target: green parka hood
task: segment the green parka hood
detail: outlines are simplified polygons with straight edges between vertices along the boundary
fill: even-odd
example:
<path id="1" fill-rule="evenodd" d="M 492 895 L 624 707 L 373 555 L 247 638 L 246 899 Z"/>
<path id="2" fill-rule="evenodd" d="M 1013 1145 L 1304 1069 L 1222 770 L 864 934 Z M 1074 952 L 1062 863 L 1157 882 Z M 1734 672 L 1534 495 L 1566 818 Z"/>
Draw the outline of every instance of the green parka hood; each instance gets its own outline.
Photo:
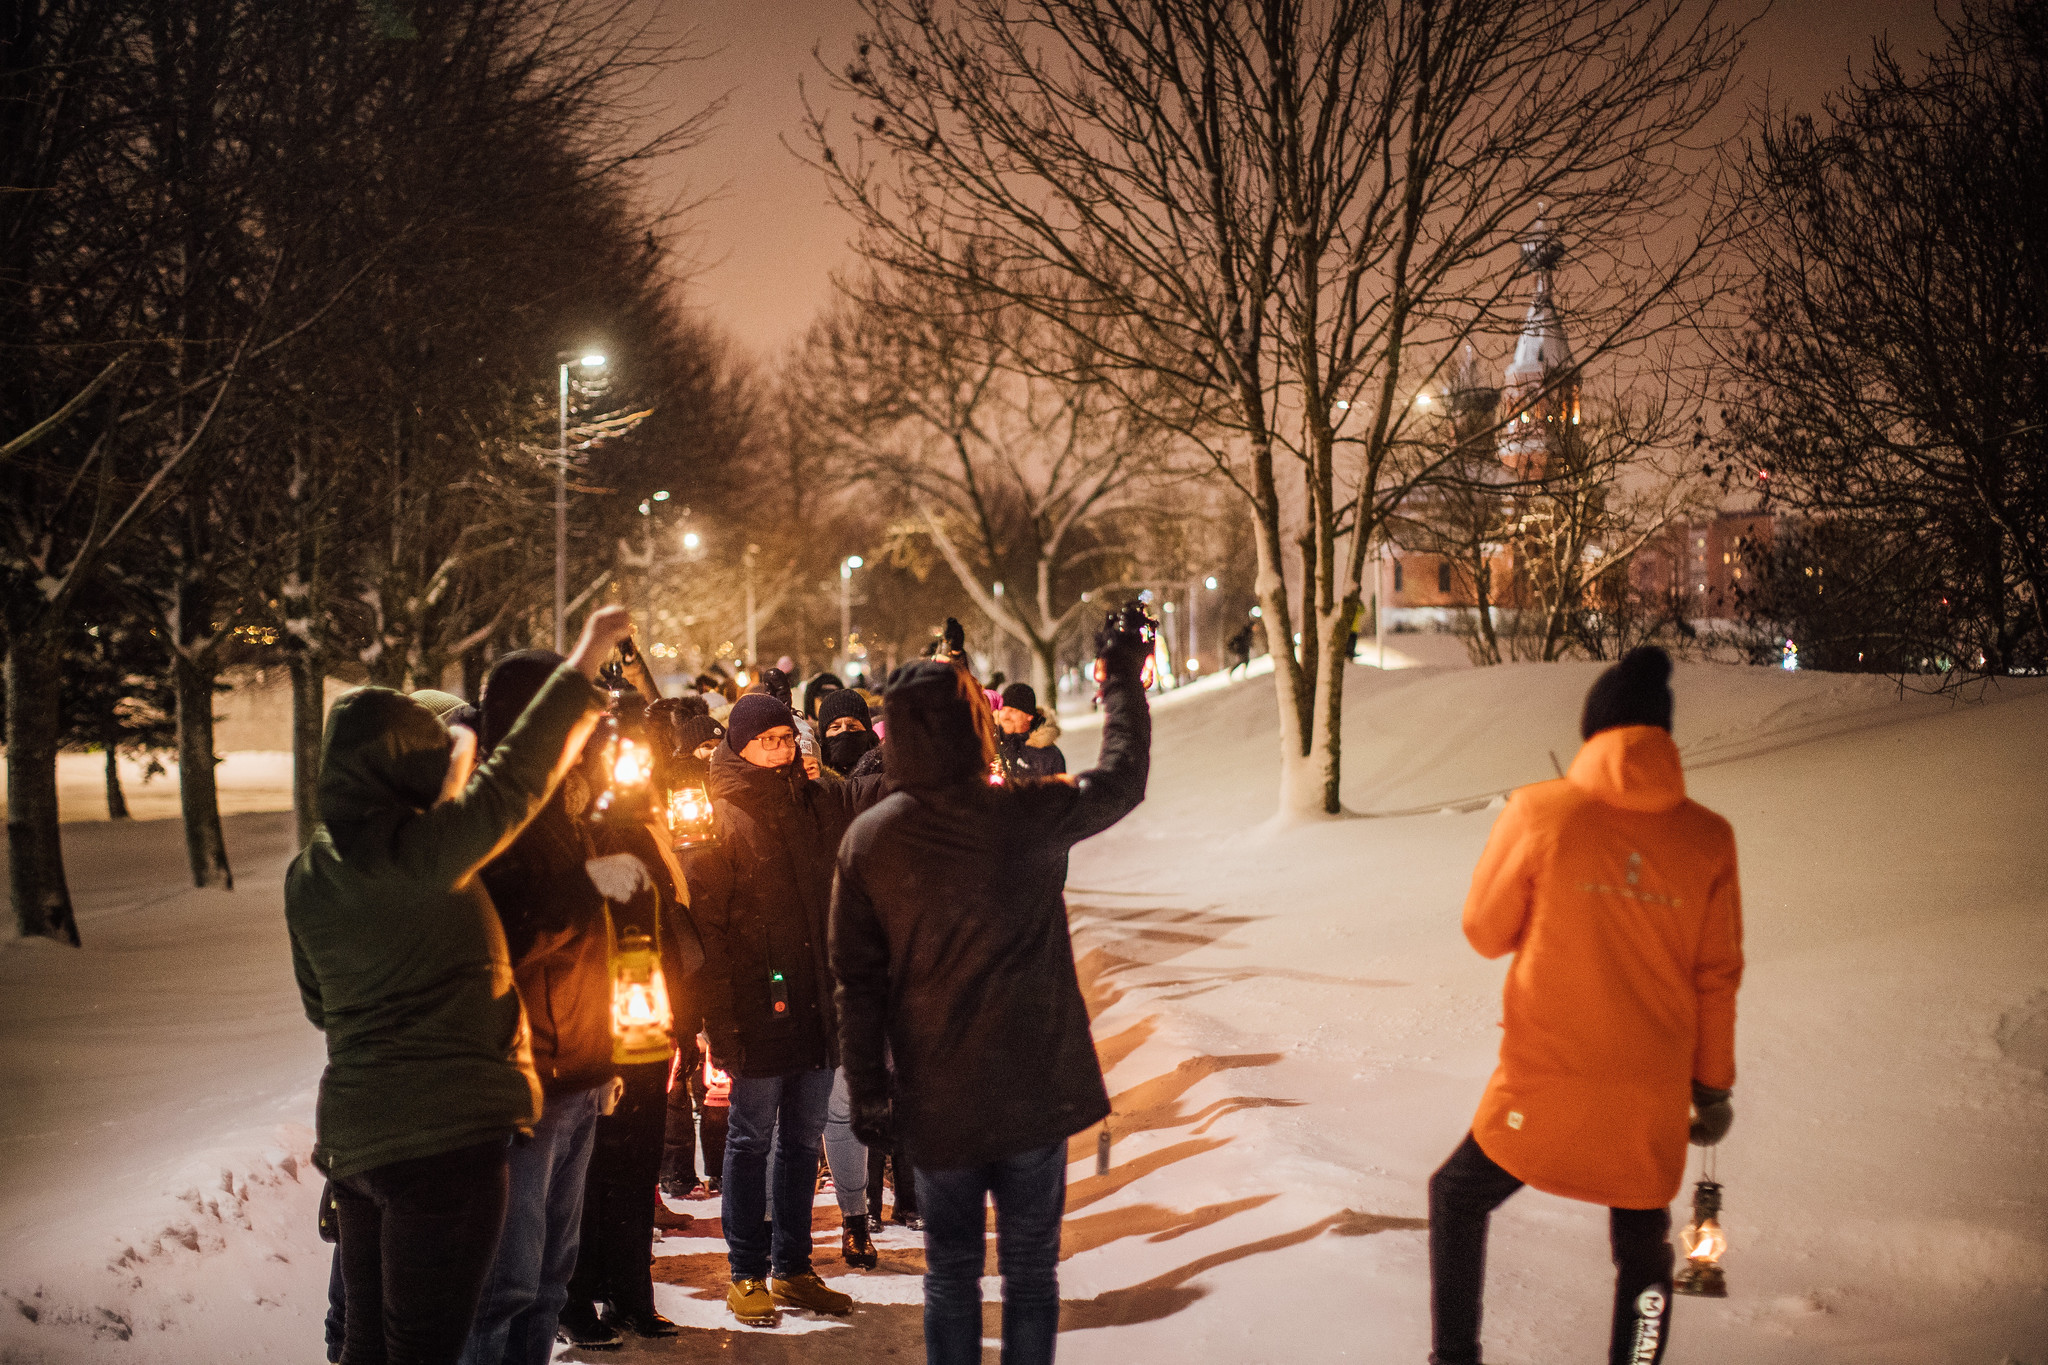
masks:
<path id="1" fill-rule="evenodd" d="M 344 695 L 333 705 L 325 728 L 316 807 L 339 853 L 350 861 L 387 837 L 399 820 L 427 809 L 437 798 L 451 759 L 451 737 L 442 723 L 426 706 L 389 688 L 365 687 Z"/>

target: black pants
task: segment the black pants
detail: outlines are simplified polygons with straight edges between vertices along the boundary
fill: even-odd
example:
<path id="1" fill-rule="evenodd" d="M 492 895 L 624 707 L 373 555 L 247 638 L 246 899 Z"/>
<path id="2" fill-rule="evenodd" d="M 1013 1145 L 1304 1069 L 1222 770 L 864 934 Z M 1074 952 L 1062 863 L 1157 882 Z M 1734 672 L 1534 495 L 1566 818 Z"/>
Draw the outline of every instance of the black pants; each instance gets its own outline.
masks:
<path id="1" fill-rule="evenodd" d="M 1480 1365 L 1479 1339 L 1488 1224 L 1491 1212 L 1523 1186 L 1521 1182 L 1491 1160 L 1470 1134 L 1429 1181 L 1433 1349 L 1430 1365 Z M 1669 1209 L 1610 1209 L 1610 1234 L 1613 1260 L 1617 1270 L 1609 1365 L 1656 1365 L 1667 1347 L 1674 1253 L 1669 1241 Z"/>
<path id="2" fill-rule="evenodd" d="M 461 1354 L 502 1229 L 509 1187 L 505 1138 L 426 1157 L 387 1164 L 334 1181 L 346 1307 L 342 1365 L 452 1365 Z"/>
<path id="3" fill-rule="evenodd" d="M 703 1107 L 704 1084 L 702 1055 L 693 1037 L 687 1042 L 667 1098 L 663 1148 L 659 1176 L 662 1182 L 684 1190 L 691 1188 L 697 1181 L 697 1131 L 698 1113 Z M 712 1165 L 708 1173 L 716 1175 L 720 1168 Z"/>
<path id="4" fill-rule="evenodd" d="M 625 1092 L 612 1114 L 600 1117 L 586 1181 L 577 1267 L 569 1282 L 569 1303 L 586 1306 L 601 1300 L 624 1312 L 643 1313 L 652 1310 L 651 1249 L 668 1101 L 668 1061 L 620 1067 Z"/>
<path id="5" fill-rule="evenodd" d="M 898 1222 L 918 1214 L 918 1201 L 914 1168 L 901 1147 L 891 1153 L 879 1147 L 869 1146 L 868 1151 L 868 1169 L 867 1192 L 871 1224 L 879 1229 L 883 1220 L 885 1159 L 894 1194 L 893 1213 Z"/>

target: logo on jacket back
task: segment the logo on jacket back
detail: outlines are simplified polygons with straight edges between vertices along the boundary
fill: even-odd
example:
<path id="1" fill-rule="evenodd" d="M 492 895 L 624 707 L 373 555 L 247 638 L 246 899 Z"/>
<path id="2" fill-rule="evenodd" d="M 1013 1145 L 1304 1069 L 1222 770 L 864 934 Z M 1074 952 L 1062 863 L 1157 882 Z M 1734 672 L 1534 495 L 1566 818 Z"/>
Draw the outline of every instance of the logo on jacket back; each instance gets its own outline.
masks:
<path id="1" fill-rule="evenodd" d="M 1612 896 L 1647 904 L 1663 905 L 1676 909 L 1683 905 L 1683 898 L 1640 889 L 1645 860 L 1640 852 L 1631 852 L 1627 860 L 1624 885 L 1619 887 L 1597 882 L 1583 882 L 1578 884 L 1579 890 L 1599 895 Z"/>

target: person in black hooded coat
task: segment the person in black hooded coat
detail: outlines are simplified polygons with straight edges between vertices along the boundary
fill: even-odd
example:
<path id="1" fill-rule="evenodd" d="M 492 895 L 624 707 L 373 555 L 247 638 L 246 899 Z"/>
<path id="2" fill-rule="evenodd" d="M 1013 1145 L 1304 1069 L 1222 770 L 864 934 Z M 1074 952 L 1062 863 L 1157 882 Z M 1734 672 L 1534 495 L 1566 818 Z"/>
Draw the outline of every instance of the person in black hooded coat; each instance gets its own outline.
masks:
<path id="1" fill-rule="evenodd" d="M 979 1361 L 986 1200 L 995 1196 L 1004 1291 L 1003 1358 L 1012 1365 L 1051 1360 L 1058 1321 L 1057 1259 L 1069 1137 L 1106 1117 L 1109 1105 L 1074 964 L 1063 893 L 1067 854 L 1074 844 L 1113 825 L 1143 799 L 1149 767 L 1150 724 L 1141 677 L 1145 647 L 1122 636 L 1106 637 L 1105 725 L 1099 766 L 1077 778 L 987 782 L 995 735 L 964 668 L 935 661 L 908 665 L 892 675 L 886 697 L 885 766 L 893 794 L 855 820 L 841 846 L 832 910 L 831 962 L 837 979 L 839 1027 L 856 1133 L 873 1147 L 900 1131 L 914 1162 L 926 1238 L 925 1320 L 929 1361 Z"/>

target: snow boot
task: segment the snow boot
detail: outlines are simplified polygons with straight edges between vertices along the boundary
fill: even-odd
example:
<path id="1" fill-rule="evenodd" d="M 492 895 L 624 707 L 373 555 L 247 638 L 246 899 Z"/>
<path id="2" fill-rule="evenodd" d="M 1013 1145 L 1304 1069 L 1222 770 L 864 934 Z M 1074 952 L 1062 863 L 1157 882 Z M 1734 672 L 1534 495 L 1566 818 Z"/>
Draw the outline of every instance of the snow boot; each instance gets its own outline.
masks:
<path id="1" fill-rule="evenodd" d="M 728 1291 L 728 1306 L 743 1325 L 775 1327 L 779 1316 L 766 1283 L 759 1279 L 741 1279 L 733 1281 Z"/>
<path id="2" fill-rule="evenodd" d="M 843 1262 L 854 1268 L 870 1270 L 877 1269 L 879 1261 L 878 1254 L 871 1238 L 868 1220 L 865 1215 L 853 1215 L 843 1218 L 841 1249 Z"/>
<path id="3" fill-rule="evenodd" d="M 574 1348 L 594 1351 L 613 1350 L 623 1346 L 623 1338 L 601 1320 L 592 1303 L 572 1300 L 565 1304 L 559 1315 L 557 1335 L 560 1340 Z"/>
<path id="4" fill-rule="evenodd" d="M 629 1309 L 616 1304 L 608 1305 L 604 1318 L 605 1324 L 617 1330 L 627 1331 L 640 1338 L 652 1339 L 678 1336 L 680 1329 L 677 1324 L 661 1315 L 651 1304 Z"/>
<path id="5" fill-rule="evenodd" d="M 853 1300 L 849 1296 L 829 1287 L 812 1271 L 807 1270 L 787 1279 L 771 1279 L 770 1288 L 773 1299 L 780 1304 L 808 1309 L 833 1316 L 845 1316 L 851 1313 Z"/>

